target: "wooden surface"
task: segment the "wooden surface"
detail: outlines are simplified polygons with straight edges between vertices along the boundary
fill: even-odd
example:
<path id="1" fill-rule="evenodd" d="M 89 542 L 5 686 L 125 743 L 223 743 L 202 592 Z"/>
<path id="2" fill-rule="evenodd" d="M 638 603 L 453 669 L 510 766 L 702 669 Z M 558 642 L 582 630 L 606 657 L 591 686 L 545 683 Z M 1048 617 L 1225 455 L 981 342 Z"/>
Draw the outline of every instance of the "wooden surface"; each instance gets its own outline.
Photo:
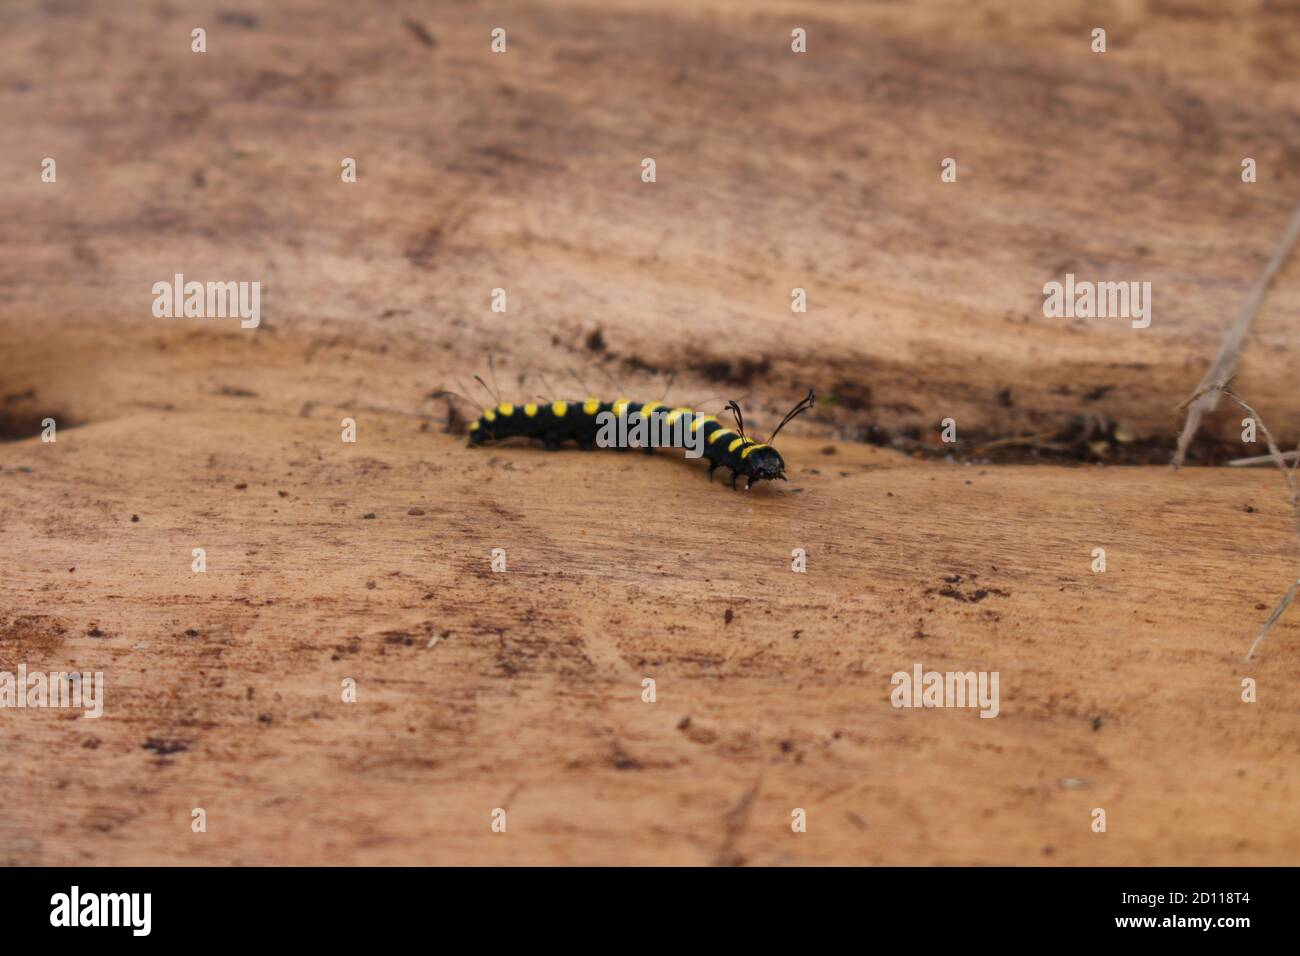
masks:
<path id="1" fill-rule="evenodd" d="M 1157 452 L 1172 445 L 1175 405 L 1189 394 L 1300 197 L 1299 15 L 1288 5 L 1145 4 L 878 4 L 242 4 L 217 11 L 165 4 L 113 10 L 69 1 L 7 4 L 0 17 L 0 342 L 0 668 L 104 670 L 109 702 L 100 721 L 43 710 L 0 710 L 0 863 L 1292 864 L 1297 858 L 1300 623 L 1284 616 L 1256 662 L 1241 657 L 1298 566 L 1283 481 L 1269 470 L 968 464 L 978 443 L 1102 417 Z M 673 457 L 464 447 L 429 393 L 485 373 L 489 347 L 508 398 L 577 391 L 567 367 L 597 389 L 657 399 L 672 372 L 674 400 L 740 396 L 760 432 L 811 385 L 831 400 L 781 435 L 792 483 L 735 495 Z M 1281 437 L 1296 442 L 1293 354 L 1300 265 L 1281 273 L 1250 334 L 1237 387 Z M 1065 274 L 1154 283 L 1152 328 L 1043 318 L 1041 285 Z M 174 275 L 263 282 L 263 326 L 152 318 L 150 286 Z M 893 709 L 889 675 L 914 666 L 1001 673 L 1001 715 Z M 1205 425 L 1205 447 L 1229 447 L 1241 415 L 1225 408 Z M 863 441 L 909 437 L 939 452 L 919 459 Z M 944 461 L 935 426 L 951 415 L 964 442 Z M 793 25 L 809 29 L 807 56 L 787 52 Z M 508 54 L 487 52 L 493 26 L 509 30 Z M 56 444 L 35 437 L 45 414 L 61 422 Z M 191 27 L 208 28 L 208 54 L 189 53 Z M 790 314 L 792 287 L 809 290 L 809 314 Z M 1087 51 L 1095 25 L 1108 28 L 1109 53 Z M 1258 159 L 1259 183 L 1240 182 L 1241 157 Z M 358 159 L 359 182 L 339 182 L 342 157 Z M 1241 678 L 1259 681 L 1259 703 L 1241 703 Z M 938 181 L 945 156 L 958 158 L 958 183 Z M 488 310 L 493 287 L 508 289 L 508 313 Z M 657 158 L 658 183 L 639 182 L 644 156 Z M 357 419 L 358 443 L 340 442 L 341 418 Z M 790 573 L 791 549 L 807 549 L 808 573 Z M 58 183 L 39 181 L 44 156 L 58 160 Z M 792 808 L 808 811 L 808 833 L 790 832 Z M 193 547 L 208 550 L 207 573 L 190 572 Z M 192 808 L 208 811 L 207 833 L 190 832 Z M 495 807 L 508 809 L 507 833 L 489 831 Z M 509 571 L 490 571 L 491 549 L 506 549 Z M 1108 832 L 1090 832 L 1094 807 L 1107 809 Z M 346 677 L 358 681 L 358 703 L 339 701 Z M 1108 571 L 1090 572 L 1094 547 L 1107 549 Z"/>

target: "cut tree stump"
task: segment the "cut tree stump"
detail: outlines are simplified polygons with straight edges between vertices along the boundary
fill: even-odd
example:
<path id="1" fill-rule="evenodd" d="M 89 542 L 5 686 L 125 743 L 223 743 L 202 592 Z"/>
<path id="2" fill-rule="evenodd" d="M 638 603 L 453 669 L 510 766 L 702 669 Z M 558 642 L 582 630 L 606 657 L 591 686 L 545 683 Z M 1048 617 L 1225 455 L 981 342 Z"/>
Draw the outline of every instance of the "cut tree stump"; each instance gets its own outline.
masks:
<path id="1" fill-rule="evenodd" d="M 0 864 L 1292 864 L 1300 853 L 1300 619 L 1284 615 L 1253 662 L 1244 651 L 1300 567 L 1284 485 L 1274 470 L 981 463 L 978 446 L 1092 419 L 1110 422 L 1163 462 L 1176 437 L 1175 407 L 1193 389 L 1300 198 L 1295 15 L 1275 6 L 1235 11 L 1207 2 L 1091 14 L 1085 4 L 756 5 L 737 2 L 367 5 L 291 1 L 193 19 L 178 10 L 16 2 L 0 15 L 0 307 L 0 671 L 103 671 L 105 716 L 46 709 L 0 709 Z M 473 385 L 491 349 L 504 398 L 580 397 L 583 388 L 653 399 L 740 398 L 758 434 L 812 386 L 823 402 L 780 436 L 792 482 L 734 494 L 677 456 L 465 447 L 433 392 Z M 1290 448 L 1298 441 L 1294 364 L 1300 265 L 1285 266 L 1253 324 L 1235 388 Z M 1153 283 L 1153 325 L 1043 317 L 1043 283 L 1064 277 Z M 262 322 L 154 318 L 152 286 L 179 273 L 196 281 L 261 281 Z M 891 675 L 925 670 L 999 672 L 1000 711 L 895 709 Z M 1240 412 L 1224 404 L 1202 427 L 1193 462 L 1264 451 L 1240 443 Z M 950 461 L 937 434 L 944 417 L 959 430 Z M 809 53 L 788 52 L 792 27 L 808 29 Z M 208 29 L 208 54 L 189 51 L 193 26 Z M 488 52 L 494 26 L 508 29 L 508 53 Z M 1101 25 L 1110 50 L 1090 53 L 1090 29 Z M 1259 182 L 1241 182 L 1242 158 L 1258 161 Z M 943 158 L 957 159 L 958 182 L 940 182 Z M 792 289 L 806 289 L 809 312 L 791 313 Z M 58 421 L 57 442 L 40 441 L 42 418 Z M 42 158 L 57 160 L 57 182 L 40 181 Z M 644 157 L 656 159 L 657 183 L 640 182 Z"/>

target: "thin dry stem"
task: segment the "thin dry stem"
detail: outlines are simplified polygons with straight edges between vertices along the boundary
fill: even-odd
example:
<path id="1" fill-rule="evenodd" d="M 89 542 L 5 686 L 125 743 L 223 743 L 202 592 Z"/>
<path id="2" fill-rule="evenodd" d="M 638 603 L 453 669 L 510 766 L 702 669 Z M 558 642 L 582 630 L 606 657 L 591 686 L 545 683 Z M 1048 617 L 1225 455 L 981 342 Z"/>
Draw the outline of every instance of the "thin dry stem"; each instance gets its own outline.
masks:
<path id="1" fill-rule="evenodd" d="M 1225 334 L 1217 354 L 1202 378 L 1196 394 L 1183 405 L 1190 405 L 1172 465 L 1175 470 L 1180 467 L 1203 415 L 1217 407 L 1218 394 L 1233 377 L 1250 323 L 1260 306 L 1268 286 L 1286 259 L 1300 234 L 1300 205 L 1298 205 L 1287 228 L 1260 276 L 1252 287 L 1236 318 Z"/>
<path id="2" fill-rule="evenodd" d="M 1288 488 L 1290 501 L 1296 526 L 1296 539 L 1300 544 L 1300 490 L 1294 473 L 1294 466 L 1290 467 L 1286 464 L 1287 456 L 1282 453 L 1271 433 L 1257 412 L 1237 394 L 1225 385 L 1212 385 L 1202 389 L 1183 404 L 1197 401 L 1203 392 L 1214 391 L 1222 392 L 1235 402 L 1255 420 L 1267 444 L 1270 458 L 1281 471 Z M 1292 585 L 1271 613 L 1246 655 L 1246 660 L 1251 660 L 1256 650 L 1270 630 L 1294 599 L 1300 584 L 1300 577 Z"/>

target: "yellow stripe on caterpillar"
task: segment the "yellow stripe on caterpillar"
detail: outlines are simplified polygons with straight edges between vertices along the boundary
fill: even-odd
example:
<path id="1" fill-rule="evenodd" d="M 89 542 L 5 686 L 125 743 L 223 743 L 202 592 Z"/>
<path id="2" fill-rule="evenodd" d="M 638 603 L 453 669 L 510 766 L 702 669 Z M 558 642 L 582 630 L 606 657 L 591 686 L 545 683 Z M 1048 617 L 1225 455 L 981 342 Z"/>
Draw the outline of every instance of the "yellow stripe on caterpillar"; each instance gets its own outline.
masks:
<path id="1" fill-rule="evenodd" d="M 744 434 L 740 423 L 740 409 L 734 402 L 729 405 L 737 420 L 736 429 L 727 428 L 719 418 L 685 406 L 670 406 L 662 401 L 638 403 L 625 396 L 607 402 L 592 394 L 581 400 L 560 400 L 540 397 L 517 405 L 493 397 L 497 404 L 484 409 L 476 420 L 466 423 L 471 436 L 468 445 L 476 447 L 515 437 L 542 440 L 549 450 L 574 441 L 584 450 L 612 445 L 635 447 L 665 443 L 663 431 L 677 432 L 667 443 L 688 447 L 688 457 L 699 457 L 703 451 L 708 459 L 710 477 L 718 466 L 731 464 L 730 486 L 736 488 L 738 478 L 747 478 L 746 490 L 757 482 L 784 479 L 781 458 L 771 443 L 789 421 L 814 407 L 815 395 L 812 390 L 783 417 L 766 444 Z M 635 404 L 638 419 L 650 425 L 648 439 L 641 430 L 625 436 Z M 611 442 L 605 428 L 612 423 L 601 421 L 604 410 L 613 410 L 619 441 Z M 691 435 L 707 438 L 707 446 L 718 446 L 717 454 L 700 447 L 698 438 L 683 438 L 681 424 L 689 422 Z M 755 450 L 771 452 L 758 461 L 748 462 Z"/>

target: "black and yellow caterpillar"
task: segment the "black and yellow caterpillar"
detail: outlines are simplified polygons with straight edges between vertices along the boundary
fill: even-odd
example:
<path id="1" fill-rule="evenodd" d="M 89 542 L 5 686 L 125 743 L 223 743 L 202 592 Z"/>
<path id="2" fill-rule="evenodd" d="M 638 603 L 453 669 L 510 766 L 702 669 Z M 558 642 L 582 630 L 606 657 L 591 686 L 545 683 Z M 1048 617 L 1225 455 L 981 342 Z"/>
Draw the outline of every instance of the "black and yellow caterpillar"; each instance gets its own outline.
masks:
<path id="1" fill-rule="evenodd" d="M 669 408 L 661 402 L 637 403 L 623 397 L 608 403 L 592 396 L 584 401 L 555 401 L 545 404 L 528 403 L 521 406 L 505 403 L 484 410 L 481 416 L 469 425 L 469 444 L 476 445 L 514 437 L 524 437 L 541 440 L 549 450 L 559 448 L 565 441 L 572 441 L 585 450 L 597 447 L 598 419 L 602 412 L 618 417 L 640 415 L 648 421 L 655 419 L 657 428 L 671 428 L 679 417 L 689 414 L 691 432 L 703 432 L 703 456 L 710 462 L 709 479 L 719 466 L 731 469 L 731 487 L 735 490 L 738 477 L 747 477 L 746 491 L 758 480 L 786 480 L 784 459 L 770 443 L 783 426 L 801 412 L 813 406 L 815 395 L 810 393 L 787 414 L 767 442 L 759 442 L 745 435 L 739 407 L 733 401 L 729 406 L 736 418 L 736 429 L 726 428 L 715 416 L 699 414 L 689 407 Z"/>

